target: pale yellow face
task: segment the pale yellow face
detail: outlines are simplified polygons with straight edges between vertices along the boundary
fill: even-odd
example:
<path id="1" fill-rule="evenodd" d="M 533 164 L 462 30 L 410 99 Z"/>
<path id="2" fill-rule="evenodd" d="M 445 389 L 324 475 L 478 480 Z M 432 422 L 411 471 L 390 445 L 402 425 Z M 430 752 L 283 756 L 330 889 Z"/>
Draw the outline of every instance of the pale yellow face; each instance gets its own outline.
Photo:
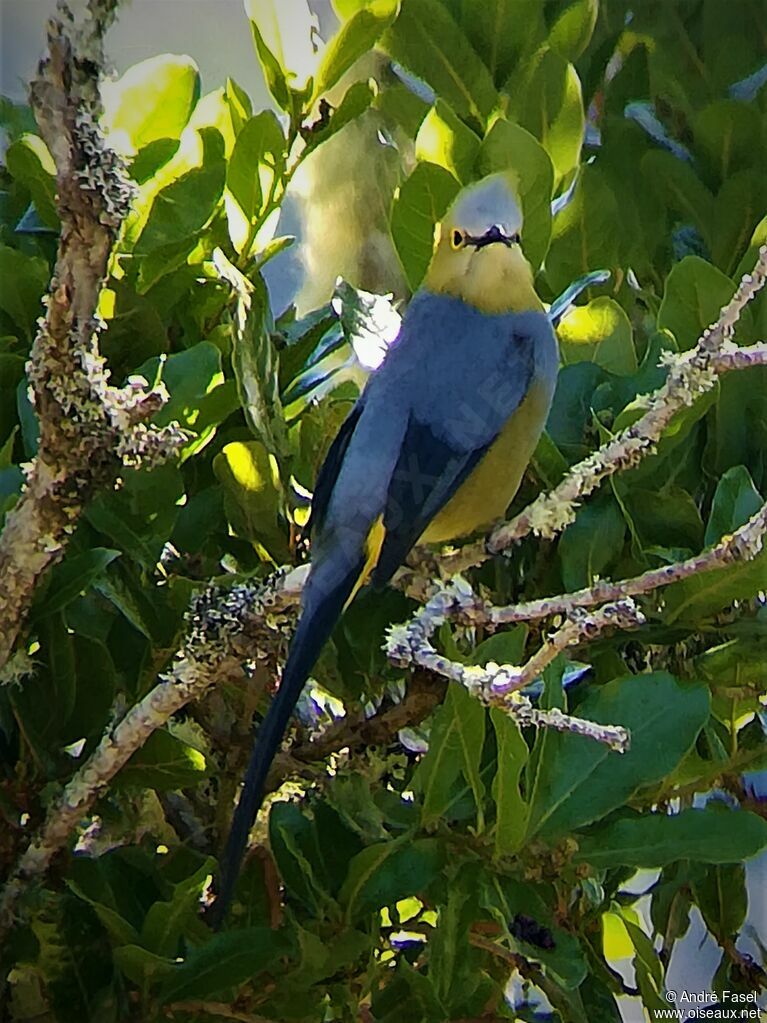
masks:
<path id="1" fill-rule="evenodd" d="M 495 174 L 463 190 L 446 214 L 435 235 L 435 248 L 424 286 L 432 292 L 454 295 L 488 313 L 499 313 L 543 308 L 533 288 L 533 274 L 520 246 L 522 214 L 507 175 Z"/>

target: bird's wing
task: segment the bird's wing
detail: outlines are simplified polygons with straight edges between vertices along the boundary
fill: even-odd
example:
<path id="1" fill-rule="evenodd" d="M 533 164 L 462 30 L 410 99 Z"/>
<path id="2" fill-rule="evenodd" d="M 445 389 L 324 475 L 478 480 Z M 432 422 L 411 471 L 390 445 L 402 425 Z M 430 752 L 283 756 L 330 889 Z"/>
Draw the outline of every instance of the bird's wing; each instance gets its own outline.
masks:
<path id="1" fill-rule="evenodd" d="M 312 533 L 320 532 L 323 524 L 332 492 L 351 439 L 364 407 L 363 399 L 361 397 L 353 407 L 342 424 L 327 453 L 318 473 L 313 494 L 310 517 L 306 529 Z"/>
<path id="2" fill-rule="evenodd" d="M 452 496 L 480 461 L 498 434 L 494 432 L 486 441 L 469 451 L 459 452 L 435 435 L 429 425 L 410 419 L 402 450 L 391 481 L 384 517 L 385 538 L 372 575 L 372 581 L 375 586 L 384 586 L 400 566 L 429 523 Z"/>
<path id="3" fill-rule="evenodd" d="M 432 520 L 454 495 L 481 461 L 529 390 L 535 372 L 534 337 L 521 332 L 508 338 L 481 365 L 474 352 L 475 363 L 467 368 L 463 398 L 451 388 L 433 391 L 431 403 L 415 403 L 411 411 L 396 465 L 390 479 L 383 519 L 385 537 L 372 577 L 373 584 L 381 586 L 389 580 Z"/>

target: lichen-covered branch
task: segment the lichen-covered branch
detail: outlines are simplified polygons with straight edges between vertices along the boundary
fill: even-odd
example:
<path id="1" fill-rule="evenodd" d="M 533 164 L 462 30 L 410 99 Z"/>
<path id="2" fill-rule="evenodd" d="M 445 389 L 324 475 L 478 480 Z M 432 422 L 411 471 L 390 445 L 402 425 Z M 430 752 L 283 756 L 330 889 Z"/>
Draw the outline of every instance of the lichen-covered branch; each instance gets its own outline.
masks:
<path id="1" fill-rule="evenodd" d="M 275 650 L 283 645 L 306 571 L 301 568 L 277 573 L 264 582 L 240 584 L 230 588 L 210 587 L 195 598 L 187 615 L 187 637 L 172 666 L 151 691 L 113 724 L 49 809 L 44 822 L 19 859 L 0 896 L 0 933 L 10 925 L 13 909 L 26 883 L 46 871 L 54 855 L 62 848 L 122 767 L 150 736 L 187 703 L 201 698 L 210 688 L 243 682 L 254 664 L 274 659 Z M 388 742 L 403 727 L 419 723 L 438 703 L 444 691 L 444 682 L 426 673 L 411 688 L 404 699 L 372 717 L 345 718 L 328 728 L 318 740 L 297 746 L 288 754 L 278 755 L 268 788 L 274 789 L 289 773 L 304 774 L 308 765 L 344 748 Z"/>
<path id="2" fill-rule="evenodd" d="M 387 644 L 387 653 L 392 660 L 402 665 L 415 664 L 462 684 L 485 704 L 503 708 L 522 723 L 537 724 L 590 735 L 616 748 L 626 748 L 622 738 L 609 729 L 599 736 L 594 733 L 592 725 L 556 712 L 537 710 L 520 691 L 540 676 L 547 665 L 566 648 L 590 641 L 610 626 L 625 629 L 641 625 L 645 619 L 631 598 L 688 578 L 754 558 L 762 551 L 767 533 L 767 507 L 765 503 L 747 522 L 710 549 L 683 561 L 651 570 L 633 578 L 618 581 L 602 580 L 590 587 L 571 593 L 504 607 L 492 607 L 478 598 L 460 576 L 432 595 L 421 610 L 406 624 L 391 628 Z M 489 665 L 484 669 L 455 662 L 438 653 L 429 640 L 439 626 L 450 619 L 473 625 L 499 626 L 556 616 L 567 615 L 565 622 L 524 665 Z M 585 609 L 603 605 L 589 614 Z"/>
<path id="3" fill-rule="evenodd" d="M 523 666 L 489 664 L 484 668 L 452 661 L 437 651 L 431 642 L 434 632 L 449 619 L 473 620 L 477 604 L 475 596 L 465 580 L 458 577 L 431 598 L 407 624 L 390 628 L 386 649 L 391 660 L 401 665 L 415 664 L 460 684 L 486 706 L 499 708 L 523 724 L 540 724 L 589 736 L 622 752 L 628 747 L 628 733 L 621 726 L 605 726 L 566 715 L 558 711 L 552 716 L 551 712 L 536 709 L 520 691 L 536 679 L 558 654 L 568 647 L 592 640 L 609 628 L 631 628 L 643 623 L 643 616 L 629 599 L 606 605 L 593 613 L 575 612 Z"/>
<path id="4" fill-rule="evenodd" d="M 156 463 L 172 455 L 184 438 L 176 426 L 157 430 L 146 423 L 167 399 L 162 388 L 147 390 L 146 382 L 135 377 L 123 388 L 113 388 L 96 340 L 104 325 L 96 315 L 98 299 L 115 236 L 130 207 L 133 189 L 120 158 L 106 145 L 99 127 L 99 76 L 103 61 L 102 38 L 116 11 L 118 0 L 90 0 L 87 20 L 78 28 L 64 3 L 48 27 L 48 56 L 42 61 L 31 89 L 31 102 L 42 135 L 54 159 L 61 231 L 56 263 L 42 318 L 26 369 L 40 428 L 39 452 L 26 468 L 26 484 L 18 503 L 8 515 L 0 541 L 0 669 L 8 660 L 41 575 L 62 555 L 86 499 L 98 488 L 113 485 L 124 466 Z"/>
<path id="5" fill-rule="evenodd" d="M 600 580 L 590 587 L 566 594 L 503 607 L 491 607 L 476 600 L 472 607 L 472 620 L 492 627 L 539 619 L 560 614 L 572 614 L 575 609 L 593 607 L 608 601 L 615 601 L 649 592 L 701 573 L 719 569 L 737 562 L 751 560 L 762 550 L 767 532 L 767 504 L 765 504 L 747 522 L 710 549 L 679 562 L 652 569 L 635 577 L 616 581 Z"/>
<path id="6" fill-rule="evenodd" d="M 46 870 L 52 858 L 61 848 L 118 772 L 156 729 L 164 725 L 171 716 L 192 700 L 198 699 L 211 687 L 245 679 L 249 664 L 268 655 L 287 627 L 283 612 L 295 602 L 296 594 L 292 581 L 300 576 L 300 570 L 296 573 L 278 573 L 266 584 L 247 584 L 230 588 L 209 587 L 194 599 L 187 616 L 187 639 L 170 669 L 150 692 L 108 729 L 97 747 L 48 809 L 44 823 L 21 856 L 0 897 L 0 932 L 9 925 L 12 910 L 25 884 Z"/>

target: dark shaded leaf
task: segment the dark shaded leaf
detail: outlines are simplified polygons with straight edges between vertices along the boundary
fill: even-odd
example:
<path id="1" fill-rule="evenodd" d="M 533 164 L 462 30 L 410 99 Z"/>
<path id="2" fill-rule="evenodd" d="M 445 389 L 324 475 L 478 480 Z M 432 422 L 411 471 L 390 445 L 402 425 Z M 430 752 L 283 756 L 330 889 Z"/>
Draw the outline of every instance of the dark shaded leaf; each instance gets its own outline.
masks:
<path id="1" fill-rule="evenodd" d="M 459 117 L 472 119 L 482 127 L 497 101 L 497 96 L 490 73 L 450 14 L 446 6 L 435 0 L 404 0 L 398 17 L 393 26 L 382 36 L 381 45 L 391 57 L 417 76 L 425 81 L 449 104 Z"/>
<path id="2" fill-rule="evenodd" d="M 160 998 L 163 1004 L 189 998 L 207 998 L 218 992 L 224 992 L 243 983 L 267 969 L 291 952 L 292 944 L 286 935 L 267 927 L 253 927 L 217 934 L 207 943 L 192 950 L 184 963 L 178 965 L 164 981 L 160 990 Z"/>
<path id="3" fill-rule="evenodd" d="M 753 813 L 729 810 L 710 804 L 704 809 L 688 809 L 674 815 L 655 813 L 615 821 L 580 838 L 576 860 L 589 862 L 596 867 L 630 866 L 651 868 L 665 866 L 675 861 L 684 859 L 717 864 L 734 863 L 754 856 L 767 845 L 767 822 Z"/>
<path id="4" fill-rule="evenodd" d="M 200 782 L 208 773 L 205 757 L 197 750 L 181 741 L 162 728 L 152 733 L 142 747 L 134 753 L 112 782 L 116 787 L 134 786 L 162 791 L 177 789 Z"/>
<path id="5" fill-rule="evenodd" d="M 401 838 L 369 846 L 354 857 L 350 864 L 348 875 L 338 896 L 349 920 L 360 920 L 383 907 L 388 906 L 408 896 L 424 892 L 439 875 L 445 863 L 445 850 L 440 842 L 433 838 L 411 839 L 408 835 Z"/>
<path id="6" fill-rule="evenodd" d="M 631 740 L 630 750 L 623 754 L 612 752 L 603 745 L 579 736 L 544 731 L 538 735 L 534 774 L 528 778 L 530 805 L 528 837 L 538 834 L 550 839 L 599 819 L 626 801 L 639 787 L 659 780 L 669 773 L 689 750 L 709 715 L 709 696 L 707 688 L 699 685 L 680 685 L 669 673 L 656 673 L 617 679 L 601 687 L 578 706 L 578 715 L 601 723 L 620 724 L 629 729 Z"/>

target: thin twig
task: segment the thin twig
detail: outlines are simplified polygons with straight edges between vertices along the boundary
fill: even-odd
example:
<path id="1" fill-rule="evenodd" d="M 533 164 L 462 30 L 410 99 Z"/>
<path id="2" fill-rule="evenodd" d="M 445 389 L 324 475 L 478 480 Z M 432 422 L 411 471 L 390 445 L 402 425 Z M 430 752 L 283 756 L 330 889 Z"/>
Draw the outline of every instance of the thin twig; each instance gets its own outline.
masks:
<path id="1" fill-rule="evenodd" d="M 720 569 L 737 562 L 753 560 L 762 550 L 767 529 L 767 503 L 744 524 L 713 547 L 683 561 L 649 570 L 638 576 L 617 581 L 600 580 L 592 586 L 571 593 L 504 607 L 493 607 L 476 600 L 471 607 L 472 622 L 495 626 L 534 620 L 560 614 L 569 614 L 576 608 L 592 607 L 605 602 L 643 594 L 701 573 Z"/>
<path id="2" fill-rule="evenodd" d="M 562 650 L 595 637 L 609 628 L 631 628 L 643 623 L 643 616 L 629 599 L 609 604 L 590 614 L 579 611 L 548 639 L 532 658 L 523 666 L 488 664 L 485 669 L 475 665 L 467 666 L 451 660 L 438 652 L 430 641 L 432 635 L 448 618 L 472 619 L 477 600 L 464 579 L 456 578 L 433 597 L 407 624 L 390 628 L 386 646 L 388 656 L 396 663 L 404 665 L 412 663 L 459 683 L 486 706 L 499 708 L 523 724 L 541 724 L 589 736 L 621 752 L 628 748 L 628 733 L 621 726 L 604 726 L 563 714 L 537 710 L 520 690 L 534 681 Z"/>

